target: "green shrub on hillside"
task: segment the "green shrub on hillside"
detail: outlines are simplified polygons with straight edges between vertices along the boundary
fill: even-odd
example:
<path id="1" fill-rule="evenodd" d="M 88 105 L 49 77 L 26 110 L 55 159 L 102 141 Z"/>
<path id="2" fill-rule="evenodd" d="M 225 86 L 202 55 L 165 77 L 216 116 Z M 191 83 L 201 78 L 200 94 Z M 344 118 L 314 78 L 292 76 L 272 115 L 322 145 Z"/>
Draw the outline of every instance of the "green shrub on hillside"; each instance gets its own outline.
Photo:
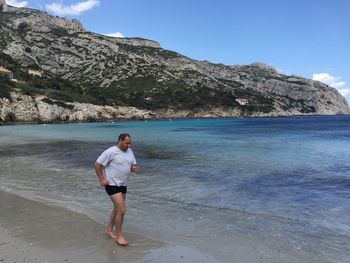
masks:
<path id="1" fill-rule="evenodd" d="M 67 30 L 64 28 L 56 27 L 58 28 L 54 28 L 51 30 L 51 34 L 52 34 L 58 37 L 62 37 L 67 36 L 69 35 Z"/>
<path id="2" fill-rule="evenodd" d="M 7 77 L 0 76 L 0 98 L 5 98 L 10 99 L 10 90 L 14 87 L 14 83 L 10 81 Z"/>
<path id="3" fill-rule="evenodd" d="M 0 64 L 11 70 L 19 83 L 7 82 L 0 83 L 0 95 L 9 97 L 9 90 L 14 87 L 20 89 L 25 94 L 33 96 L 39 94 L 47 96 L 52 101 L 90 103 L 100 105 L 109 105 L 132 106 L 151 110 L 171 107 L 177 109 L 193 110 L 206 108 L 210 106 L 217 107 L 238 107 L 247 112 L 269 112 L 273 110 L 273 100 L 258 92 L 248 88 L 243 87 L 241 83 L 222 79 L 215 83 L 198 72 L 192 70 L 171 72 L 177 77 L 164 76 L 164 67 L 157 65 L 141 65 L 134 75 L 121 80 L 112 82 L 109 87 L 100 87 L 98 83 L 89 82 L 83 78 L 73 81 L 50 75 L 48 79 L 42 79 L 37 76 L 28 75 L 27 68 L 22 68 L 9 56 L 0 52 Z M 159 56 L 165 56 L 169 58 L 178 54 L 153 48 L 119 45 L 123 48 L 128 48 L 140 53 L 144 52 L 155 53 Z M 114 58 L 121 64 L 128 63 L 128 57 L 124 55 L 119 55 Z M 234 100 L 240 97 L 248 100 L 250 104 L 242 106 Z M 40 70 L 39 66 L 33 61 L 28 68 Z M 65 35 L 65 31 L 53 29 L 52 33 Z M 314 111 L 309 107 L 302 105 L 304 112 L 310 112 Z M 199 81 L 186 81 L 192 78 Z"/>

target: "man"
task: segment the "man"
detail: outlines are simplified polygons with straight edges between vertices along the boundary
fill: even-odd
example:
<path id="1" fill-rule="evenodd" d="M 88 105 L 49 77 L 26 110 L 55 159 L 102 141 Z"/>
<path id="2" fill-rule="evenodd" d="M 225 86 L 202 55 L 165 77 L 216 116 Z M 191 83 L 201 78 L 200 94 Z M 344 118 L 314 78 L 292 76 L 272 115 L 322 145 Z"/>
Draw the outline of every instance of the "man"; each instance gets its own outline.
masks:
<path id="1" fill-rule="evenodd" d="M 128 179 L 131 172 L 136 173 L 139 169 L 134 156 L 133 151 L 129 148 L 131 144 L 131 135 L 124 133 L 119 135 L 116 146 L 111 147 L 104 151 L 95 162 L 95 169 L 101 186 L 104 186 L 107 193 L 111 199 L 114 205 L 113 209 L 111 213 L 109 222 L 105 231 L 107 235 L 116 241 L 119 245 L 126 246 L 128 243 L 122 231 L 123 220 L 126 210 L 126 206 L 125 202 L 126 196 Z M 113 227 L 115 227 L 115 236 L 113 232 Z"/>

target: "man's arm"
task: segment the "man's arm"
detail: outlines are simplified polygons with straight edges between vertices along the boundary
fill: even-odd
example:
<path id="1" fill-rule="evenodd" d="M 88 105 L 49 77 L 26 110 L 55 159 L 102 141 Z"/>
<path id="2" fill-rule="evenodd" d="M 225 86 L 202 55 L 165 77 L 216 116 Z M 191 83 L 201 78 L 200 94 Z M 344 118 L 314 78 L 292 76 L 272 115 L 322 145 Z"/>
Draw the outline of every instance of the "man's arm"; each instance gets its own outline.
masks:
<path id="1" fill-rule="evenodd" d="M 109 185 L 109 183 L 105 178 L 103 174 L 102 167 L 102 165 L 96 161 L 95 164 L 95 168 L 96 174 L 98 178 L 99 182 L 101 186 L 105 186 Z"/>

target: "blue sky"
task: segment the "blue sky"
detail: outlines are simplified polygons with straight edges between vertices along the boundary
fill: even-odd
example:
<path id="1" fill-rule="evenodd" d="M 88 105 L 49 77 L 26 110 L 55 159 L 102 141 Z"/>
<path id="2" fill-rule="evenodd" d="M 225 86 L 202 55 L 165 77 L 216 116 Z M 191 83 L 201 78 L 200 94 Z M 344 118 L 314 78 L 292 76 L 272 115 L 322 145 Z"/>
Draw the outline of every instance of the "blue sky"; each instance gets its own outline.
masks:
<path id="1" fill-rule="evenodd" d="M 214 63 L 222 63 L 228 65 L 262 62 L 274 67 L 280 72 L 289 75 L 296 75 L 321 81 L 336 88 L 350 101 L 350 0 L 186 0 L 26 0 L 7 0 L 8 5 L 23 6 L 44 10 L 52 14 L 64 17 L 77 19 L 81 21 L 86 30 L 102 34 L 110 34 L 121 37 L 139 37 L 153 40 L 159 42 L 162 48 L 172 50 L 197 60 L 207 60 Z"/>

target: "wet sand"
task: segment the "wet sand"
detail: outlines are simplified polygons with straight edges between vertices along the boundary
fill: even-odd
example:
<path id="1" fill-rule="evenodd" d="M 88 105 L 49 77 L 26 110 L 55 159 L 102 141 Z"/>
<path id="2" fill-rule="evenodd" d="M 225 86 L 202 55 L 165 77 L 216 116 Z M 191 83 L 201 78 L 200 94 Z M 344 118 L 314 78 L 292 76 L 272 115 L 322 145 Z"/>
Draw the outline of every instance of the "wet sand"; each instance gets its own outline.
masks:
<path id="1" fill-rule="evenodd" d="M 127 247 L 120 247 L 111 239 L 104 234 L 104 226 L 84 215 L 73 212 L 60 207 L 50 206 L 23 198 L 7 192 L 0 192 L 0 262 L 123 262 L 219 262 L 189 247 L 185 247 L 178 244 L 170 244 L 163 241 L 150 239 L 144 236 L 126 231 L 126 235 L 130 243 Z"/>
<path id="2" fill-rule="evenodd" d="M 104 226 L 85 215 L 73 212 L 64 208 L 45 204 L 27 199 L 8 192 L 0 191 L 0 262 L 78 262 L 131 262 L 135 263 L 154 262 L 189 262 L 193 263 L 244 262 L 259 263 L 282 262 L 332 262 L 314 255 L 300 251 L 296 251 L 280 247 L 269 246 L 267 242 L 252 242 L 240 237 L 235 238 L 230 251 L 225 250 L 215 256 L 208 242 L 201 250 L 184 244 L 186 243 L 151 239 L 145 236 L 131 232 L 126 229 L 125 233 L 130 243 L 127 247 L 120 247 L 111 239 L 104 234 Z"/>

